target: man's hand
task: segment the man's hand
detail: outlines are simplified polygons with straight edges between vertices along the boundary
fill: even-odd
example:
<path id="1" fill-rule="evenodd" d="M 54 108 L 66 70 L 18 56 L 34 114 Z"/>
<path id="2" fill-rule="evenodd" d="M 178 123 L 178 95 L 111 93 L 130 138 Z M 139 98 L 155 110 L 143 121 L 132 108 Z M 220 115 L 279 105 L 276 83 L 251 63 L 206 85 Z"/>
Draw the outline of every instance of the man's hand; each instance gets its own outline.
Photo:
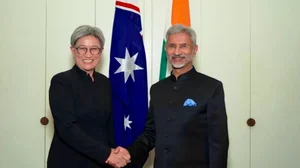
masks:
<path id="1" fill-rule="evenodd" d="M 130 162 L 131 157 L 127 149 L 124 148 L 120 146 L 118 146 L 114 151 L 115 154 L 121 154 L 122 157 L 126 160 Z"/>
<path id="2" fill-rule="evenodd" d="M 119 146 L 119 147 L 115 148 L 117 149 L 112 149 L 109 157 L 106 162 L 107 163 L 114 167 L 118 168 L 126 166 L 126 164 L 130 162 L 130 158 L 131 158 L 129 153 L 126 149 Z"/>

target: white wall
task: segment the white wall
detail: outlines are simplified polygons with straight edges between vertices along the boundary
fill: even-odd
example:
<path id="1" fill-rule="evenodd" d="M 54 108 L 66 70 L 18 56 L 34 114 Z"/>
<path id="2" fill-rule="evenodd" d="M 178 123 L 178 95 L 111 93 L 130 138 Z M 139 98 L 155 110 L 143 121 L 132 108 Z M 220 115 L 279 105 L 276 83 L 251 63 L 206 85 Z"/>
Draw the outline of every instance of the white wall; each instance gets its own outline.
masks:
<path id="1" fill-rule="evenodd" d="M 11 58 L 18 60 L 28 58 L 28 68 L 35 64 L 36 58 L 43 59 L 36 64 L 42 66 L 33 70 L 40 74 L 40 82 L 35 84 L 42 87 L 44 92 L 30 100 L 29 106 L 36 106 L 36 99 L 45 102 L 41 103 L 42 109 L 35 110 L 36 116 L 34 121 L 30 121 L 40 126 L 38 119 L 45 115 L 51 120 L 47 126 L 45 135 L 40 134 L 41 138 L 45 140 L 45 147 L 44 161 L 46 161 L 53 133 L 53 122 L 48 103 L 48 91 L 51 77 L 58 72 L 64 71 L 72 67 L 73 62 L 69 48 L 70 44 L 70 35 L 76 27 L 83 24 L 96 25 L 102 29 L 106 38 L 106 42 L 102 61 L 97 70 L 108 76 L 109 55 L 114 14 L 115 1 L 85 0 L 86 1 L 76 0 L 35 0 L 27 1 L 23 3 L 19 0 L 13 1 L 0 1 L 1 11 L 1 18 L 5 28 L 2 34 L 6 39 L 1 39 L 1 43 L 4 44 L 8 42 L 11 46 L 21 39 L 27 40 L 17 46 L 30 45 L 20 49 L 18 54 L 12 56 L 10 51 L 16 49 L 13 47 L 1 51 L 1 58 L 5 55 L 10 55 L 6 59 Z M 248 40 L 247 34 L 249 21 L 248 14 L 249 1 L 230 0 L 225 2 L 217 0 L 190 0 L 191 19 L 192 27 L 197 31 L 200 49 L 195 61 L 195 67 L 202 72 L 215 77 L 223 81 L 225 88 L 229 119 L 230 140 L 236 144 L 231 146 L 229 163 L 234 167 L 247 167 L 249 153 L 245 152 L 249 147 L 248 129 L 243 122 L 248 116 L 248 99 L 249 95 L 248 86 L 249 81 L 248 76 L 242 76 L 243 72 L 248 73 L 247 65 L 249 64 L 247 54 Z M 167 13 L 171 5 L 171 0 L 154 0 L 150 1 L 146 0 L 141 0 L 140 4 L 144 35 L 144 39 L 147 58 L 149 86 L 158 81 L 159 64 L 163 37 L 165 32 L 165 23 L 167 19 Z M 10 123 L 13 119 L 14 115 L 5 113 L 1 115 L 6 117 Z M 11 87 L 12 91 L 16 87 L 24 89 L 24 85 L 12 86 L 7 84 L 6 87 Z M 145 167 L 151 167 L 153 158 L 153 153 L 149 161 Z M 2 162 L 5 167 L 15 167 L 10 165 L 14 163 Z M 14 106 L 2 96 L 1 97 L 8 106 Z M 8 23 L 12 18 L 18 27 Z M 34 134 L 35 132 L 30 127 L 26 130 Z M 240 104 L 237 105 L 232 102 L 240 99 Z M 27 122 L 20 123 L 26 129 Z M 10 110 L 18 113 L 18 109 L 15 108 Z M 32 51 L 38 51 L 31 58 Z M 16 35 L 19 31 L 18 37 L 8 35 L 12 34 Z M 240 137 L 244 137 L 243 141 L 239 141 Z M 18 66 L 19 68 L 26 69 L 26 67 Z M 239 57 L 242 53 L 246 57 Z M 13 130 L 20 130 L 17 126 Z M 23 155 L 16 155 L 16 157 L 23 157 Z M 232 159 L 232 157 L 237 157 L 240 159 Z M 41 33 L 37 38 L 36 33 Z M 241 66 L 241 62 L 247 66 Z M 27 115 L 31 114 L 29 109 Z M 228 60 L 231 63 L 224 63 Z M 15 71 L 20 71 L 16 67 Z M 10 142 L 9 137 L 6 142 Z M 23 143 L 29 143 L 27 140 Z M 26 37 L 30 35 L 30 39 Z M 24 106 L 20 103 L 20 107 Z"/>
<path id="2" fill-rule="evenodd" d="M 4 1 L 0 0 L 0 5 L 0 94 L 0 167 L 14 168 L 19 167 L 42 167 L 44 164 L 44 138 L 45 128 L 39 123 L 40 117 L 45 114 L 45 51 L 46 47 L 45 42 L 45 13 L 46 1 L 34 0 L 21 1 L 17 0 Z M 31 155 L 35 156 L 36 160 L 26 158 Z"/>
<path id="3" fill-rule="evenodd" d="M 296 158 L 299 154 L 299 137 L 300 124 L 296 121 L 300 116 L 297 112 L 299 108 L 300 92 L 297 88 L 299 84 L 300 33 L 299 9 L 299 0 L 190 0 L 191 24 L 198 36 L 199 51 L 194 62 L 196 69 L 203 73 L 214 77 L 222 81 L 224 85 L 229 127 L 230 144 L 228 168 L 261 168 L 260 165 L 273 168 L 284 163 L 293 167 L 298 163 Z M 102 29 L 106 38 L 102 62 L 98 69 L 102 73 L 108 76 L 109 56 L 115 0 L 12 0 L 8 1 L 0 0 L 0 20 L 1 26 L 0 37 L 0 131 L 1 135 L 0 146 L 0 167 L 16 168 L 21 167 L 40 168 L 45 165 L 53 133 L 53 122 L 48 103 L 48 91 L 51 77 L 58 72 L 64 71 L 72 67 L 73 63 L 70 51 L 70 36 L 76 27 L 83 24 L 95 25 Z M 160 56 L 165 27 L 165 23 L 171 0 L 140 0 L 140 5 L 144 35 L 144 40 L 147 58 L 149 86 L 158 81 Z M 257 118 L 257 126 L 250 128 L 245 124 L 249 117 Z M 39 123 L 39 119 L 46 115 L 50 120 L 49 124 L 45 127 Z M 152 167 L 153 151 L 145 167 Z M 273 72 L 279 70 L 280 78 Z M 274 154 L 276 161 L 272 160 Z M 277 85 L 272 81 L 277 81 Z"/>

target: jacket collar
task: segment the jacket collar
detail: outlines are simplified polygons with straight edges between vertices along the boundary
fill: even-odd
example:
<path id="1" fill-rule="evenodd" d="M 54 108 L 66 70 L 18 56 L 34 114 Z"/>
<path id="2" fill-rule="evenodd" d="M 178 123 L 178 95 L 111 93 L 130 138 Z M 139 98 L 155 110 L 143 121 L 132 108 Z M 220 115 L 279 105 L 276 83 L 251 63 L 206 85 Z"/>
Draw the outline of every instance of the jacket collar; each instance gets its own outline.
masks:
<path id="1" fill-rule="evenodd" d="M 172 70 L 170 77 L 173 82 L 182 81 L 187 79 L 191 77 L 198 72 L 196 70 L 194 67 L 194 65 L 189 71 L 183 74 L 179 75 L 177 79 L 176 78 Z"/>
<path id="2" fill-rule="evenodd" d="M 82 79 L 87 80 L 87 79 L 92 80 L 89 74 L 86 72 L 82 70 L 75 64 L 72 69 L 73 70 L 74 70 L 81 80 Z M 95 80 L 95 71 L 94 69 L 93 77 Z"/>

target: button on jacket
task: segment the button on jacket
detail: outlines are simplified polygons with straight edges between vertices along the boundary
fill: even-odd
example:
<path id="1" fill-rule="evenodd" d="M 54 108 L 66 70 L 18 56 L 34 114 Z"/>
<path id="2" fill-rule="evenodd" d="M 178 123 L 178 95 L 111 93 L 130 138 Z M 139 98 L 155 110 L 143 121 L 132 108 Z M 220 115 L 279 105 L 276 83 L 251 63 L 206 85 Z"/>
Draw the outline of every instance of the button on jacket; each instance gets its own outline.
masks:
<path id="1" fill-rule="evenodd" d="M 188 72 L 179 76 L 178 79 L 173 75 L 153 85 L 150 90 L 150 106 L 145 130 L 139 138 L 135 141 L 133 145 L 128 148 L 132 157 L 132 164 L 139 164 L 147 155 L 149 151 L 155 147 L 155 159 L 154 168 L 227 168 L 227 155 L 229 143 L 228 137 L 227 118 L 224 99 L 224 93 L 222 83 L 217 80 L 198 72 L 193 68 Z"/>
<path id="2" fill-rule="evenodd" d="M 54 119 L 54 124 L 55 130 L 48 157 L 48 168 L 100 168 L 111 167 L 104 163 L 110 154 L 111 149 L 114 145 L 113 136 L 113 128 L 111 108 L 111 89 L 109 79 L 102 74 L 95 72 L 93 74 L 94 82 L 88 74 L 80 69 L 75 65 L 72 69 L 58 74 L 52 78 L 49 93 L 50 108 Z"/>

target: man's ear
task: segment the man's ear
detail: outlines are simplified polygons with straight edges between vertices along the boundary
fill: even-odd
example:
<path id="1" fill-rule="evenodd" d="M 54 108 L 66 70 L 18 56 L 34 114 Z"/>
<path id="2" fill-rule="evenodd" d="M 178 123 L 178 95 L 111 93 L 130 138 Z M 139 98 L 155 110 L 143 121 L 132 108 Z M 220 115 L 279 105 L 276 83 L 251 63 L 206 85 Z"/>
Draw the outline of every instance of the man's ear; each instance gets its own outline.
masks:
<path id="1" fill-rule="evenodd" d="M 195 56 L 198 50 L 198 45 L 195 45 L 193 51 L 193 55 Z"/>

